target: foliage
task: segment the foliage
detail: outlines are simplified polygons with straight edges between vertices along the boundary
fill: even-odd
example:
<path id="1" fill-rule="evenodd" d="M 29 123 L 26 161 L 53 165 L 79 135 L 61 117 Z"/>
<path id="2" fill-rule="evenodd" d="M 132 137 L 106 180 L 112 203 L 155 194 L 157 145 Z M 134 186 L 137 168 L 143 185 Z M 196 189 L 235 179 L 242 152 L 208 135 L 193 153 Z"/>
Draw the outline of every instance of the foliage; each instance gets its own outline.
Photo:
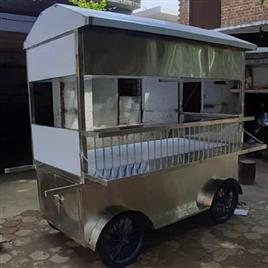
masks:
<path id="1" fill-rule="evenodd" d="M 88 8 L 98 10 L 103 10 L 105 9 L 107 4 L 107 0 L 101 0 L 97 1 L 93 0 L 68 0 L 72 3 L 77 6 L 84 8 Z"/>

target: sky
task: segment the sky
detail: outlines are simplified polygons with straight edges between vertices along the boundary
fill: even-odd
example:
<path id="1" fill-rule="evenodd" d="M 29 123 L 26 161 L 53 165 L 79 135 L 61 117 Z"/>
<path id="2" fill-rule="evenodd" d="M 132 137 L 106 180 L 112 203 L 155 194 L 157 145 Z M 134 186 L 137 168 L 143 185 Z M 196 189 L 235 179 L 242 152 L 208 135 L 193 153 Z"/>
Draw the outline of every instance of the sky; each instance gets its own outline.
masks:
<path id="1" fill-rule="evenodd" d="M 161 5 L 167 6 L 171 8 L 178 8 L 178 0 L 141 0 L 141 7 L 144 8 L 148 8 Z"/>
<path id="2" fill-rule="evenodd" d="M 164 6 L 168 9 L 173 13 L 174 12 L 178 12 L 178 0 L 141 0 L 141 8 L 143 9 L 152 8 L 150 7 L 160 6 L 160 5 Z"/>

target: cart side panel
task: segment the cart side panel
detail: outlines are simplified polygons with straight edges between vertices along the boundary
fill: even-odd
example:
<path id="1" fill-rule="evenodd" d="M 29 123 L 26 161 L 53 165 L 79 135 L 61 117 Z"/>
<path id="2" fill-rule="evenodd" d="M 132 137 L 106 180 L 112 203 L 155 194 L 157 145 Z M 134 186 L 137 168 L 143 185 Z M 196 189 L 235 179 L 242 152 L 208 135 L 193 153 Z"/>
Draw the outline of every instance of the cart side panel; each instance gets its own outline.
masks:
<path id="1" fill-rule="evenodd" d="M 31 48 L 27 50 L 27 60 L 28 80 L 29 82 L 33 81 L 37 81 L 47 79 L 72 75 L 76 75 L 75 40 L 75 34 L 73 33 L 68 34 L 68 35 L 58 38 L 47 43 L 36 46 Z"/>
<path id="2" fill-rule="evenodd" d="M 100 184 L 89 181 L 87 181 L 83 188 L 82 199 L 82 208 L 84 215 L 85 234 L 88 239 L 92 231 L 94 233 L 93 229 L 86 229 L 90 226 L 95 226 L 94 221 L 100 217 L 95 216 L 100 215 L 106 210 L 113 207 L 124 208 L 128 210 L 139 211 L 146 215 L 151 221 L 156 229 L 197 213 L 204 209 L 204 205 L 197 202 L 199 193 L 201 193 L 204 186 L 213 179 L 236 178 L 238 173 L 237 166 L 238 158 L 237 154 L 234 154 L 216 158 L 179 168 L 149 173 L 150 174 L 126 178 L 104 186 Z"/>
<path id="3" fill-rule="evenodd" d="M 60 169 L 78 176 L 82 175 L 81 174 L 80 157 L 79 144 L 79 140 L 78 131 L 60 128 L 55 128 L 43 126 L 32 124 L 32 130 L 33 152 L 35 160 L 46 164 Z"/>
<path id="4" fill-rule="evenodd" d="M 81 238 L 80 201 L 80 188 L 76 187 L 68 189 L 68 187 L 74 185 L 74 182 L 78 180 L 74 176 L 69 174 L 65 174 L 64 172 L 43 164 L 37 162 L 37 173 L 39 193 L 40 210 L 43 217 L 56 228 L 62 231 L 70 237 L 79 242 L 81 242 Z M 66 188 L 65 190 L 56 190 L 54 189 Z"/>

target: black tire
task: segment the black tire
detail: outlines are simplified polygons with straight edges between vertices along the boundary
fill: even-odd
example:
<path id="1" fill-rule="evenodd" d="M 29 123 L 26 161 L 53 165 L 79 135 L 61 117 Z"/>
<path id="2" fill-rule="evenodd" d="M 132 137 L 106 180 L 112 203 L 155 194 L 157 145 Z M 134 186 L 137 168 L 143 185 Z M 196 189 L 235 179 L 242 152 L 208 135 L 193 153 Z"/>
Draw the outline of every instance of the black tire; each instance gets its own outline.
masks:
<path id="1" fill-rule="evenodd" d="M 97 251 L 101 259 L 105 265 L 112 268 L 125 267 L 135 262 L 141 251 L 143 245 L 144 237 L 144 231 L 141 225 L 137 221 L 134 217 L 126 213 L 124 213 L 114 217 L 114 218 L 109 221 L 102 231 L 99 239 L 97 245 Z"/>
<path id="2" fill-rule="evenodd" d="M 231 180 L 227 180 L 220 185 L 215 194 L 213 200 L 210 210 L 210 213 L 214 222 L 218 224 L 219 223 L 220 224 L 225 222 L 229 220 L 233 214 L 237 206 L 239 197 L 239 188 L 237 183 Z"/>

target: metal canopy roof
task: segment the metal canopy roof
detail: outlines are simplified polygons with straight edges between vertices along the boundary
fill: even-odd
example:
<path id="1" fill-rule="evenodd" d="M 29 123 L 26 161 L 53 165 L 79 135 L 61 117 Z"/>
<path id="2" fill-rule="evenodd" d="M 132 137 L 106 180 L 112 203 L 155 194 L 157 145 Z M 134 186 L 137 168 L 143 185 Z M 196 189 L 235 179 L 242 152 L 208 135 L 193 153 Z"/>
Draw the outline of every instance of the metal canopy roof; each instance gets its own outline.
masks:
<path id="1" fill-rule="evenodd" d="M 248 23 L 236 25 L 229 26 L 215 29 L 213 30 L 220 32 L 228 34 L 238 34 L 253 33 L 257 33 L 261 30 L 262 31 L 268 31 L 268 20 L 263 20 L 259 21 L 256 21 Z"/>
<path id="2" fill-rule="evenodd" d="M 247 50 L 256 49 L 255 45 L 231 36 L 218 32 L 175 23 L 152 19 L 103 11 L 98 11 L 60 4 L 55 4 L 42 12 L 38 18 L 27 38 L 24 45 L 25 48 L 29 48 L 56 37 L 65 33 L 86 25 L 99 26 L 110 28 L 120 29 L 154 34 L 181 38 L 209 43 L 234 47 Z"/>
<path id="3" fill-rule="evenodd" d="M 248 51 L 247 54 L 259 54 L 268 53 L 268 47 L 258 47 L 256 50 Z"/>

